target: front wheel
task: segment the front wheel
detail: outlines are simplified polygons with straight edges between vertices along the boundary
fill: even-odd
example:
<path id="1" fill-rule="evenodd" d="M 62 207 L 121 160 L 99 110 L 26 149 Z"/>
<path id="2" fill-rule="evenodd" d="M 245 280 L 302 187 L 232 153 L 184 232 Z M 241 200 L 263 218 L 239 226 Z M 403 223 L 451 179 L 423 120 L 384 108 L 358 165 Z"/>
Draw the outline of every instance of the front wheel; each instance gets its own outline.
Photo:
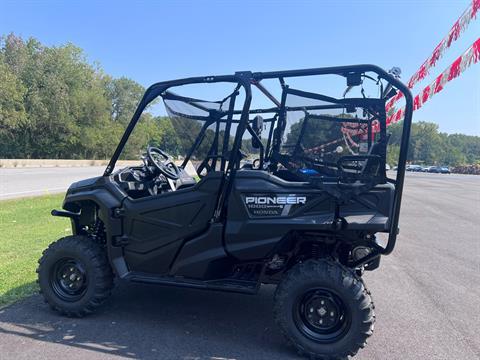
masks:
<path id="1" fill-rule="evenodd" d="M 107 255 L 101 245 L 84 236 L 67 236 L 51 244 L 42 254 L 37 271 L 40 291 L 52 308 L 62 314 L 69 316 L 82 317 L 92 312 L 108 298 L 113 287 L 113 273 L 107 259 Z"/>
<path id="2" fill-rule="evenodd" d="M 332 260 L 310 260 L 294 266 L 286 275 L 277 288 L 275 295 L 274 313 L 275 319 L 284 335 L 301 354 L 314 358 L 328 360 L 335 360 L 346 359 L 350 356 L 354 356 L 366 343 L 367 338 L 372 334 L 375 319 L 373 302 L 361 279 L 352 271 Z"/>

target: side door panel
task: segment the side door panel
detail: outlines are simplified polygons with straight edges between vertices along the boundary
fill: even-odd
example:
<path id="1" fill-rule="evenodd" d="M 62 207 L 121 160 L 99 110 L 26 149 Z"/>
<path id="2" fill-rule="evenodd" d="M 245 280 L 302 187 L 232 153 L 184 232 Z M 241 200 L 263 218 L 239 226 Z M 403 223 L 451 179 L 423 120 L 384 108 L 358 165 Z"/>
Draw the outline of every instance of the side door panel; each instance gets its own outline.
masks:
<path id="1" fill-rule="evenodd" d="M 125 259 L 130 270 L 149 273 L 162 274 L 167 272 L 174 258 L 184 241 L 200 233 L 206 229 L 215 209 L 218 193 L 223 175 L 219 172 L 211 172 L 196 185 L 192 187 L 147 198 L 133 200 L 129 198 L 125 199 L 123 205 L 126 215 L 123 222 L 123 232 L 128 244 L 124 248 Z"/>

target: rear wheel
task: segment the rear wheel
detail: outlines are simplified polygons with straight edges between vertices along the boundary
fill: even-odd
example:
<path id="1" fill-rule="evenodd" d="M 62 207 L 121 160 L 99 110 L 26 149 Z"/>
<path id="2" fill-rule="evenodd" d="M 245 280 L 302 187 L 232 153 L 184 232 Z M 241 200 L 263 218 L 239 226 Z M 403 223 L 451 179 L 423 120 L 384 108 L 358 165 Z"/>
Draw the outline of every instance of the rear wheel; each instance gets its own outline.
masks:
<path id="1" fill-rule="evenodd" d="M 275 295 L 275 305 L 274 309 L 275 319 L 286 337 L 299 352 L 312 358 L 328 360 L 346 359 L 350 356 L 354 356 L 366 343 L 367 338 L 372 334 L 375 320 L 373 302 L 361 279 L 352 271 L 346 268 L 337 262 L 329 260 L 310 260 L 306 262 L 298 264 L 289 271 L 277 288 Z"/>
<path id="2" fill-rule="evenodd" d="M 108 262 L 107 256 L 102 246 L 91 239 L 83 236 L 67 236 L 53 243 L 43 252 L 37 271 L 40 290 L 45 299 L 53 309 L 65 315 L 79 317 L 84 316 L 92 312 L 108 298 L 113 287 L 113 273 Z"/>

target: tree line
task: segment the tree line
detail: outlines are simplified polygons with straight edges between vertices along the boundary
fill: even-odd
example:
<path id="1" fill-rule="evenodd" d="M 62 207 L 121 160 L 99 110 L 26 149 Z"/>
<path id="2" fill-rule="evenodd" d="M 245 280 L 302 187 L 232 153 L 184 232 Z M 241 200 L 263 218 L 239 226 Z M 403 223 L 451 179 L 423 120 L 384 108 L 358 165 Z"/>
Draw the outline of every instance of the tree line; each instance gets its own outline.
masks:
<path id="1" fill-rule="evenodd" d="M 125 77 L 113 78 L 104 72 L 98 64 L 90 64 L 82 50 L 72 44 L 55 47 L 49 47 L 32 38 L 25 40 L 18 36 L 11 34 L 0 39 L 0 158 L 60 158 L 83 159 L 105 159 L 111 156 L 145 90 L 139 83 Z M 140 148 L 148 138 L 171 148 L 179 145 L 171 124 L 167 118 L 156 118 L 150 114 L 146 114 L 140 123 L 124 154 L 125 157 L 136 157 Z"/>
<path id="2" fill-rule="evenodd" d="M 0 37 L 0 158 L 40 158 L 107 159 L 111 156 L 135 110 L 137 104 L 145 90 L 143 86 L 126 77 L 114 78 L 104 72 L 98 63 L 91 64 L 81 49 L 70 43 L 62 46 L 45 46 L 34 38 L 24 39 L 14 34 Z M 480 137 L 455 134 L 440 133 L 436 124 L 420 122 L 413 125 L 408 159 L 412 162 L 453 165 L 480 163 Z M 166 117 L 159 117 L 147 112 L 139 122 L 123 153 L 123 158 L 138 158 L 148 143 L 157 145 L 173 155 L 185 155 L 201 125 L 191 121 L 187 123 Z M 398 154 L 401 124 L 395 124 L 388 129 L 392 134 L 389 147 L 389 163 L 395 166 Z M 209 141 L 205 141 L 198 153 L 206 153 Z M 213 133 L 207 132 L 207 137 L 212 137 Z"/>
<path id="3" fill-rule="evenodd" d="M 429 122 L 420 121 L 412 124 L 409 147 L 407 155 L 407 161 L 411 163 L 429 165 L 444 165 L 455 166 L 469 164 L 480 164 L 480 137 L 461 134 L 448 134 L 440 132 L 437 124 Z M 399 122 L 388 127 L 388 133 L 391 133 L 389 141 L 387 156 L 387 162 L 391 165 L 397 165 L 403 126 L 403 122 Z"/>

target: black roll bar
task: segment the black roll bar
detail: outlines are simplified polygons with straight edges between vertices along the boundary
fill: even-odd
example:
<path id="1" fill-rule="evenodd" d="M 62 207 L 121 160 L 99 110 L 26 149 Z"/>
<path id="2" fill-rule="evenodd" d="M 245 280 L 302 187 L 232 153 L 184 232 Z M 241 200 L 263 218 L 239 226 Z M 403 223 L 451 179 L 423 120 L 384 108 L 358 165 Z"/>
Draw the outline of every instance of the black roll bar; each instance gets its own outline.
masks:
<path id="1" fill-rule="evenodd" d="M 275 101 L 261 89 L 265 90 L 261 84 L 259 89 L 278 106 L 274 108 L 254 110 L 259 113 L 268 111 L 279 115 L 278 124 L 281 129 L 284 125 L 286 108 L 285 103 L 288 87 L 284 82 L 285 78 L 294 77 L 334 74 L 342 76 L 348 79 L 360 73 L 371 72 L 375 73 L 391 85 L 403 93 L 406 102 L 402 136 L 397 174 L 394 201 L 394 205 L 392 209 L 388 242 L 381 252 L 386 255 L 391 253 L 395 246 L 398 230 L 398 226 L 405 175 L 406 163 L 413 111 L 413 98 L 409 89 L 400 81 L 376 65 L 362 64 L 364 65 L 356 65 L 268 72 L 238 72 L 233 75 L 195 77 L 156 83 L 148 88 L 140 102 L 117 147 L 103 175 L 108 177 L 112 172 L 119 157 L 127 141 L 146 106 L 170 87 L 196 83 L 236 82 L 245 88 L 246 96 L 240 119 L 238 123 L 237 135 L 243 134 L 247 126 L 251 101 L 251 84 L 258 85 L 262 79 L 278 78 L 283 88 L 282 97 L 279 106 L 276 98 Z M 214 220 L 220 220 L 224 213 L 228 196 L 236 170 L 235 165 L 239 157 L 239 150 L 242 136 L 236 136 L 230 157 L 224 183 L 221 189 Z M 272 151 L 280 145 L 273 141 Z M 386 132 L 384 127 L 381 132 Z M 274 123 L 272 124 L 272 136 Z"/>
<path id="2" fill-rule="evenodd" d="M 253 77 L 257 81 L 264 79 L 296 77 L 318 75 L 335 74 L 347 77 L 349 75 L 354 73 L 369 72 L 375 73 L 397 89 L 403 93 L 406 102 L 402 136 L 400 148 L 400 153 L 397 174 L 393 209 L 392 210 L 388 241 L 385 248 L 381 250 L 382 254 L 387 255 L 391 253 L 395 247 L 398 231 L 399 216 L 401 207 L 401 202 L 404 184 L 406 164 L 409 142 L 413 111 L 413 97 L 408 87 L 399 80 L 391 75 L 381 68 L 377 66 L 368 64 L 357 65 L 307 69 L 266 72 L 257 72 L 253 73 Z M 282 100 L 282 109 L 285 109 L 285 104 Z"/>

